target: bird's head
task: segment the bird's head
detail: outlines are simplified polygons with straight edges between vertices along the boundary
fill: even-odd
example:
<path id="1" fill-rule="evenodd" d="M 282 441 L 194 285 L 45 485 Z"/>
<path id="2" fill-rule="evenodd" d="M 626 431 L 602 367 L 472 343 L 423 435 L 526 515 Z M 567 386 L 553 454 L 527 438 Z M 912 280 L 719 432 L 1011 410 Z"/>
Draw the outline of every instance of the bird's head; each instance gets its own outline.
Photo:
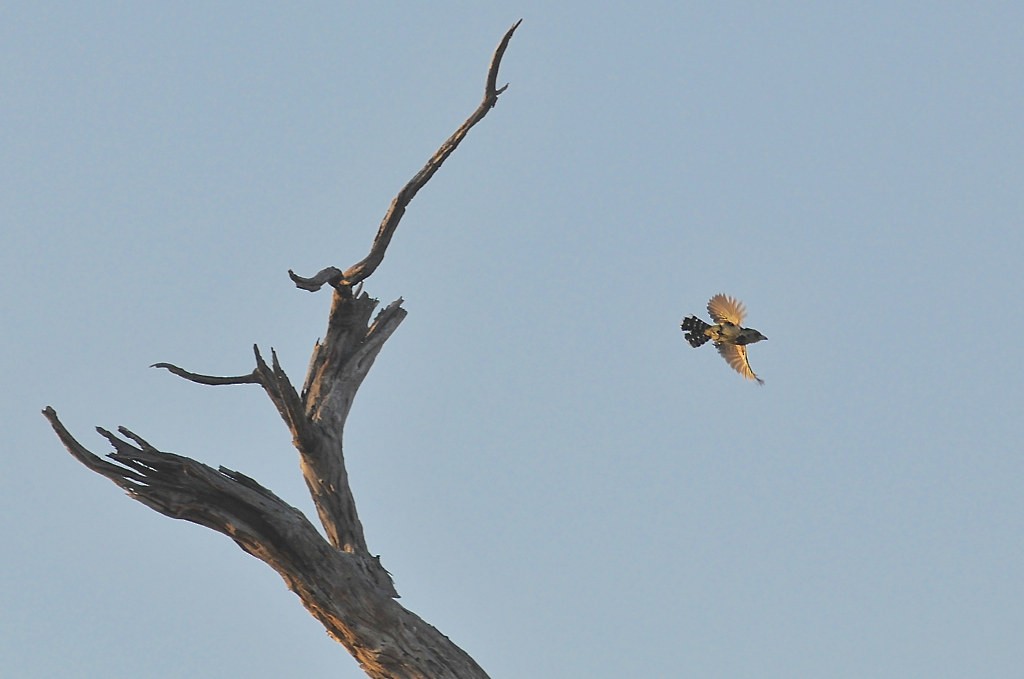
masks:
<path id="1" fill-rule="evenodd" d="M 762 333 L 755 329 L 749 328 L 744 328 L 737 339 L 736 344 L 745 345 L 754 343 L 768 339 Z"/>

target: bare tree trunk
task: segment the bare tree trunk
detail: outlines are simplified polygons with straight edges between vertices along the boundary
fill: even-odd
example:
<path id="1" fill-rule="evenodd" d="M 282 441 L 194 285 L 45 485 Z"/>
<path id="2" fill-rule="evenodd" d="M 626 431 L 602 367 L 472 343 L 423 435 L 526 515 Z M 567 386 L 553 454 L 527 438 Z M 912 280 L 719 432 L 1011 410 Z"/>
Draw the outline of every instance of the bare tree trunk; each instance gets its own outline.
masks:
<path id="1" fill-rule="evenodd" d="M 116 434 L 97 428 L 115 449 L 103 459 L 86 449 L 67 431 L 51 406 L 42 411 L 68 451 L 88 468 L 110 479 L 136 500 L 165 515 L 203 525 L 231 537 L 241 548 L 274 568 L 307 609 L 352 654 L 371 678 L 470 679 L 488 676 L 471 657 L 433 627 L 394 601 L 398 595 L 389 574 L 368 550 L 344 464 L 342 433 L 355 394 L 384 344 L 406 315 L 399 298 L 371 319 L 378 302 L 361 291 L 361 283 L 376 270 L 409 203 L 475 125 L 488 113 L 506 87 L 496 88 L 499 65 L 519 21 L 504 36 L 492 59 L 481 104 L 394 198 L 367 256 L 344 271 L 329 266 L 308 279 L 288 271 L 296 286 L 314 292 L 327 283 L 334 291 L 326 336 L 315 346 L 301 393 L 297 392 L 272 351 L 269 366 L 255 346 L 255 369 L 247 375 L 229 377 L 200 375 L 168 363 L 154 364 L 190 381 L 206 385 L 259 384 L 267 393 L 292 433 L 301 469 L 328 540 L 324 539 L 307 517 L 245 474 L 221 467 L 217 470 L 187 457 L 160 451 L 123 426 Z"/>

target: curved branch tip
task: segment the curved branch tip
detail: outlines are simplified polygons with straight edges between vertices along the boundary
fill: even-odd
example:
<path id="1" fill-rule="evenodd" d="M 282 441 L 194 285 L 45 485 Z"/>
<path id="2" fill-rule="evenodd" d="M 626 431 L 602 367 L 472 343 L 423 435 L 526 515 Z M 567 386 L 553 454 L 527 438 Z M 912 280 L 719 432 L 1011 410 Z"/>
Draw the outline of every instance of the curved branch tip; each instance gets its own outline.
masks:
<path id="1" fill-rule="evenodd" d="M 193 373 L 170 363 L 160 362 L 151 365 L 152 368 L 162 368 L 182 378 L 195 383 L 211 386 L 245 384 L 253 384 L 258 383 L 258 379 L 254 373 L 237 376 L 216 376 Z"/>
<path id="2" fill-rule="evenodd" d="M 495 105 L 497 96 L 504 92 L 508 87 L 508 83 L 499 89 L 496 85 L 499 68 L 503 57 L 512 36 L 523 20 L 519 18 L 506 33 L 497 47 L 492 59 L 487 78 L 487 83 L 485 89 L 485 101 L 490 101 L 491 108 Z"/>
<path id="3" fill-rule="evenodd" d="M 313 276 L 308 278 L 300 276 L 290 269 L 288 271 L 289 277 L 298 288 L 313 292 L 319 291 L 324 284 L 328 284 L 337 289 L 341 286 L 349 285 L 347 280 L 346 282 L 343 272 L 336 267 L 330 266 L 322 270 Z"/>

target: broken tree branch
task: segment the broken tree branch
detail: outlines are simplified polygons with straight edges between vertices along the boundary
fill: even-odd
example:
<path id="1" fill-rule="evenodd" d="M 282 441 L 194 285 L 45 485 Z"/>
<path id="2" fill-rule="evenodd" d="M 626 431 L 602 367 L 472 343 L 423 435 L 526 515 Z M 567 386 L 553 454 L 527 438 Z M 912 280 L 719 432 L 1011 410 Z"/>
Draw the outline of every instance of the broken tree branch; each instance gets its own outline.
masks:
<path id="1" fill-rule="evenodd" d="M 354 285 L 369 277 L 381 263 L 392 237 L 410 202 L 455 150 L 468 133 L 496 104 L 499 96 L 507 89 L 508 84 L 497 89 L 496 84 L 501 61 L 512 36 L 523 20 L 518 20 L 504 35 L 492 58 L 487 77 L 483 99 L 477 108 L 455 132 L 443 143 L 425 165 L 399 192 L 393 200 L 381 223 L 368 255 L 360 261 L 342 272 L 333 267 L 326 268 L 311 278 L 304 278 L 289 270 L 289 275 L 298 288 L 317 292 L 326 282 L 337 288 Z"/>
<path id="2" fill-rule="evenodd" d="M 396 594 L 390 580 L 378 578 L 382 571 L 376 557 L 339 552 L 323 538 L 301 512 L 246 475 L 223 467 L 215 469 L 189 458 L 158 450 L 125 428 L 119 428 L 120 437 L 99 427 L 98 431 L 114 446 L 108 462 L 88 450 L 68 432 L 51 406 L 42 412 L 68 451 L 83 464 L 126 490 L 130 497 L 167 516 L 205 526 L 232 538 L 241 548 L 274 568 L 311 614 L 323 624 L 331 636 L 344 645 L 371 677 L 419 679 L 434 678 L 486 678 L 486 674 L 472 659 L 437 630 L 393 600 Z"/>
<path id="3" fill-rule="evenodd" d="M 231 537 L 241 548 L 274 568 L 331 635 L 348 649 L 370 677 L 382 679 L 486 679 L 486 675 L 473 659 L 441 633 L 393 600 L 398 596 L 390 576 L 377 557 L 369 552 L 347 475 L 342 444 L 344 426 L 356 394 L 379 352 L 407 314 L 399 298 L 370 319 L 379 302 L 363 292 L 360 285 L 379 265 L 408 204 L 465 137 L 469 130 L 487 114 L 507 87 L 496 88 L 499 65 L 519 21 L 506 32 L 491 61 L 482 103 L 395 197 L 380 226 L 368 256 L 345 271 L 330 266 L 308 279 L 288 271 L 297 287 L 316 292 L 326 283 L 335 288 L 326 334 L 314 347 L 301 393 L 293 386 L 272 349 L 269 365 L 254 345 L 256 367 L 248 376 L 217 376 L 194 373 L 170 363 L 153 364 L 191 382 L 206 385 L 260 384 L 290 430 L 300 459 L 300 467 L 326 535 L 326 540 L 302 513 L 248 476 L 222 467 L 217 470 L 184 456 L 162 452 L 126 428 L 118 428 L 119 435 L 97 428 L 115 449 L 104 459 L 92 453 L 71 436 L 50 406 L 42 412 L 68 451 L 87 468 L 110 479 L 136 500 L 165 515 L 203 525 Z"/>
<path id="4" fill-rule="evenodd" d="M 222 377 L 196 374 L 169 363 L 154 364 L 193 382 L 206 385 L 255 384 L 262 386 L 291 432 L 300 458 L 300 467 L 323 527 L 331 543 L 343 551 L 365 555 L 369 552 L 345 467 L 342 440 L 344 425 L 358 389 L 386 341 L 406 316 L 400 298 L 380 312 L 371 324 L 370 317 L 378 302 L 364 293 L 354 296 L 335 292 L 326 335 L 315 346 L 301 395 L 296 390 L 280 364 L 276 352 L 271 349 L 271 364 L 267 364 L 257 346 L 253 347 L 257 368 L 248 376 Z"/>

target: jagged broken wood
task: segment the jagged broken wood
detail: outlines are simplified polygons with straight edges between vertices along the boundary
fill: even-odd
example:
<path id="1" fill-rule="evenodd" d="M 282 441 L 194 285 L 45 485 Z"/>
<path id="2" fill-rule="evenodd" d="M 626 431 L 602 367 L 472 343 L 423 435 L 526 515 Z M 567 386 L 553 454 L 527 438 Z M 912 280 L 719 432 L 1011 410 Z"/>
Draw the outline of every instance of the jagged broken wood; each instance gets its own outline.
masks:
<path id="1" fill-rule="evenodd" d="M 407 315 L 399 298 L 370 319 L 378 302 L 361 290 L 361 283 L 376 270 L 409 203 L 457 147 L 469 130 L 487 114 L 507 87 L 496 88 L 499 65 L 519 21 L 505 33 L 490 63 L 483 102 L 393 199 L 367 256 L 344 271 L 329 266 L 308 279 L 288 271 L 297 287 L 315 292 L 327 283 L 334 288 L 326 335 L 314 348 L 301 392 L 296 391 L 272 349 L 269 366 L 255 346 L 255 368 L 247 375 L 221 377 L 192 372 L 169 363 L 153 364 L 194 383 L 211 386 L 257 384 L 264 389 L 293 435 L 301 469 L 327 539 L 296 509 L 248 476 L 222 467 L 218 470 L 184 456 L 160 451 L 123 426 L 117 435 L 98 427 L 98 431 L 115 449 L 104 459 L 87 450 L 65 428 L 52 407 L 42 411 L 66 449 L 87 468 L 110 479 L 136 500 L 165 515 L 203 525 L 231 537 L 241 548 L 274 568 L 331 635 L 348 649 L 369 676 L 377 678 L 468 679 L 488 676 L 471 657 L 441 633 L 393 600 L 398 596 L 389 574 L 368 548 L 344 464 L 342 433 L 356 393 L 384 344 Z"/>

